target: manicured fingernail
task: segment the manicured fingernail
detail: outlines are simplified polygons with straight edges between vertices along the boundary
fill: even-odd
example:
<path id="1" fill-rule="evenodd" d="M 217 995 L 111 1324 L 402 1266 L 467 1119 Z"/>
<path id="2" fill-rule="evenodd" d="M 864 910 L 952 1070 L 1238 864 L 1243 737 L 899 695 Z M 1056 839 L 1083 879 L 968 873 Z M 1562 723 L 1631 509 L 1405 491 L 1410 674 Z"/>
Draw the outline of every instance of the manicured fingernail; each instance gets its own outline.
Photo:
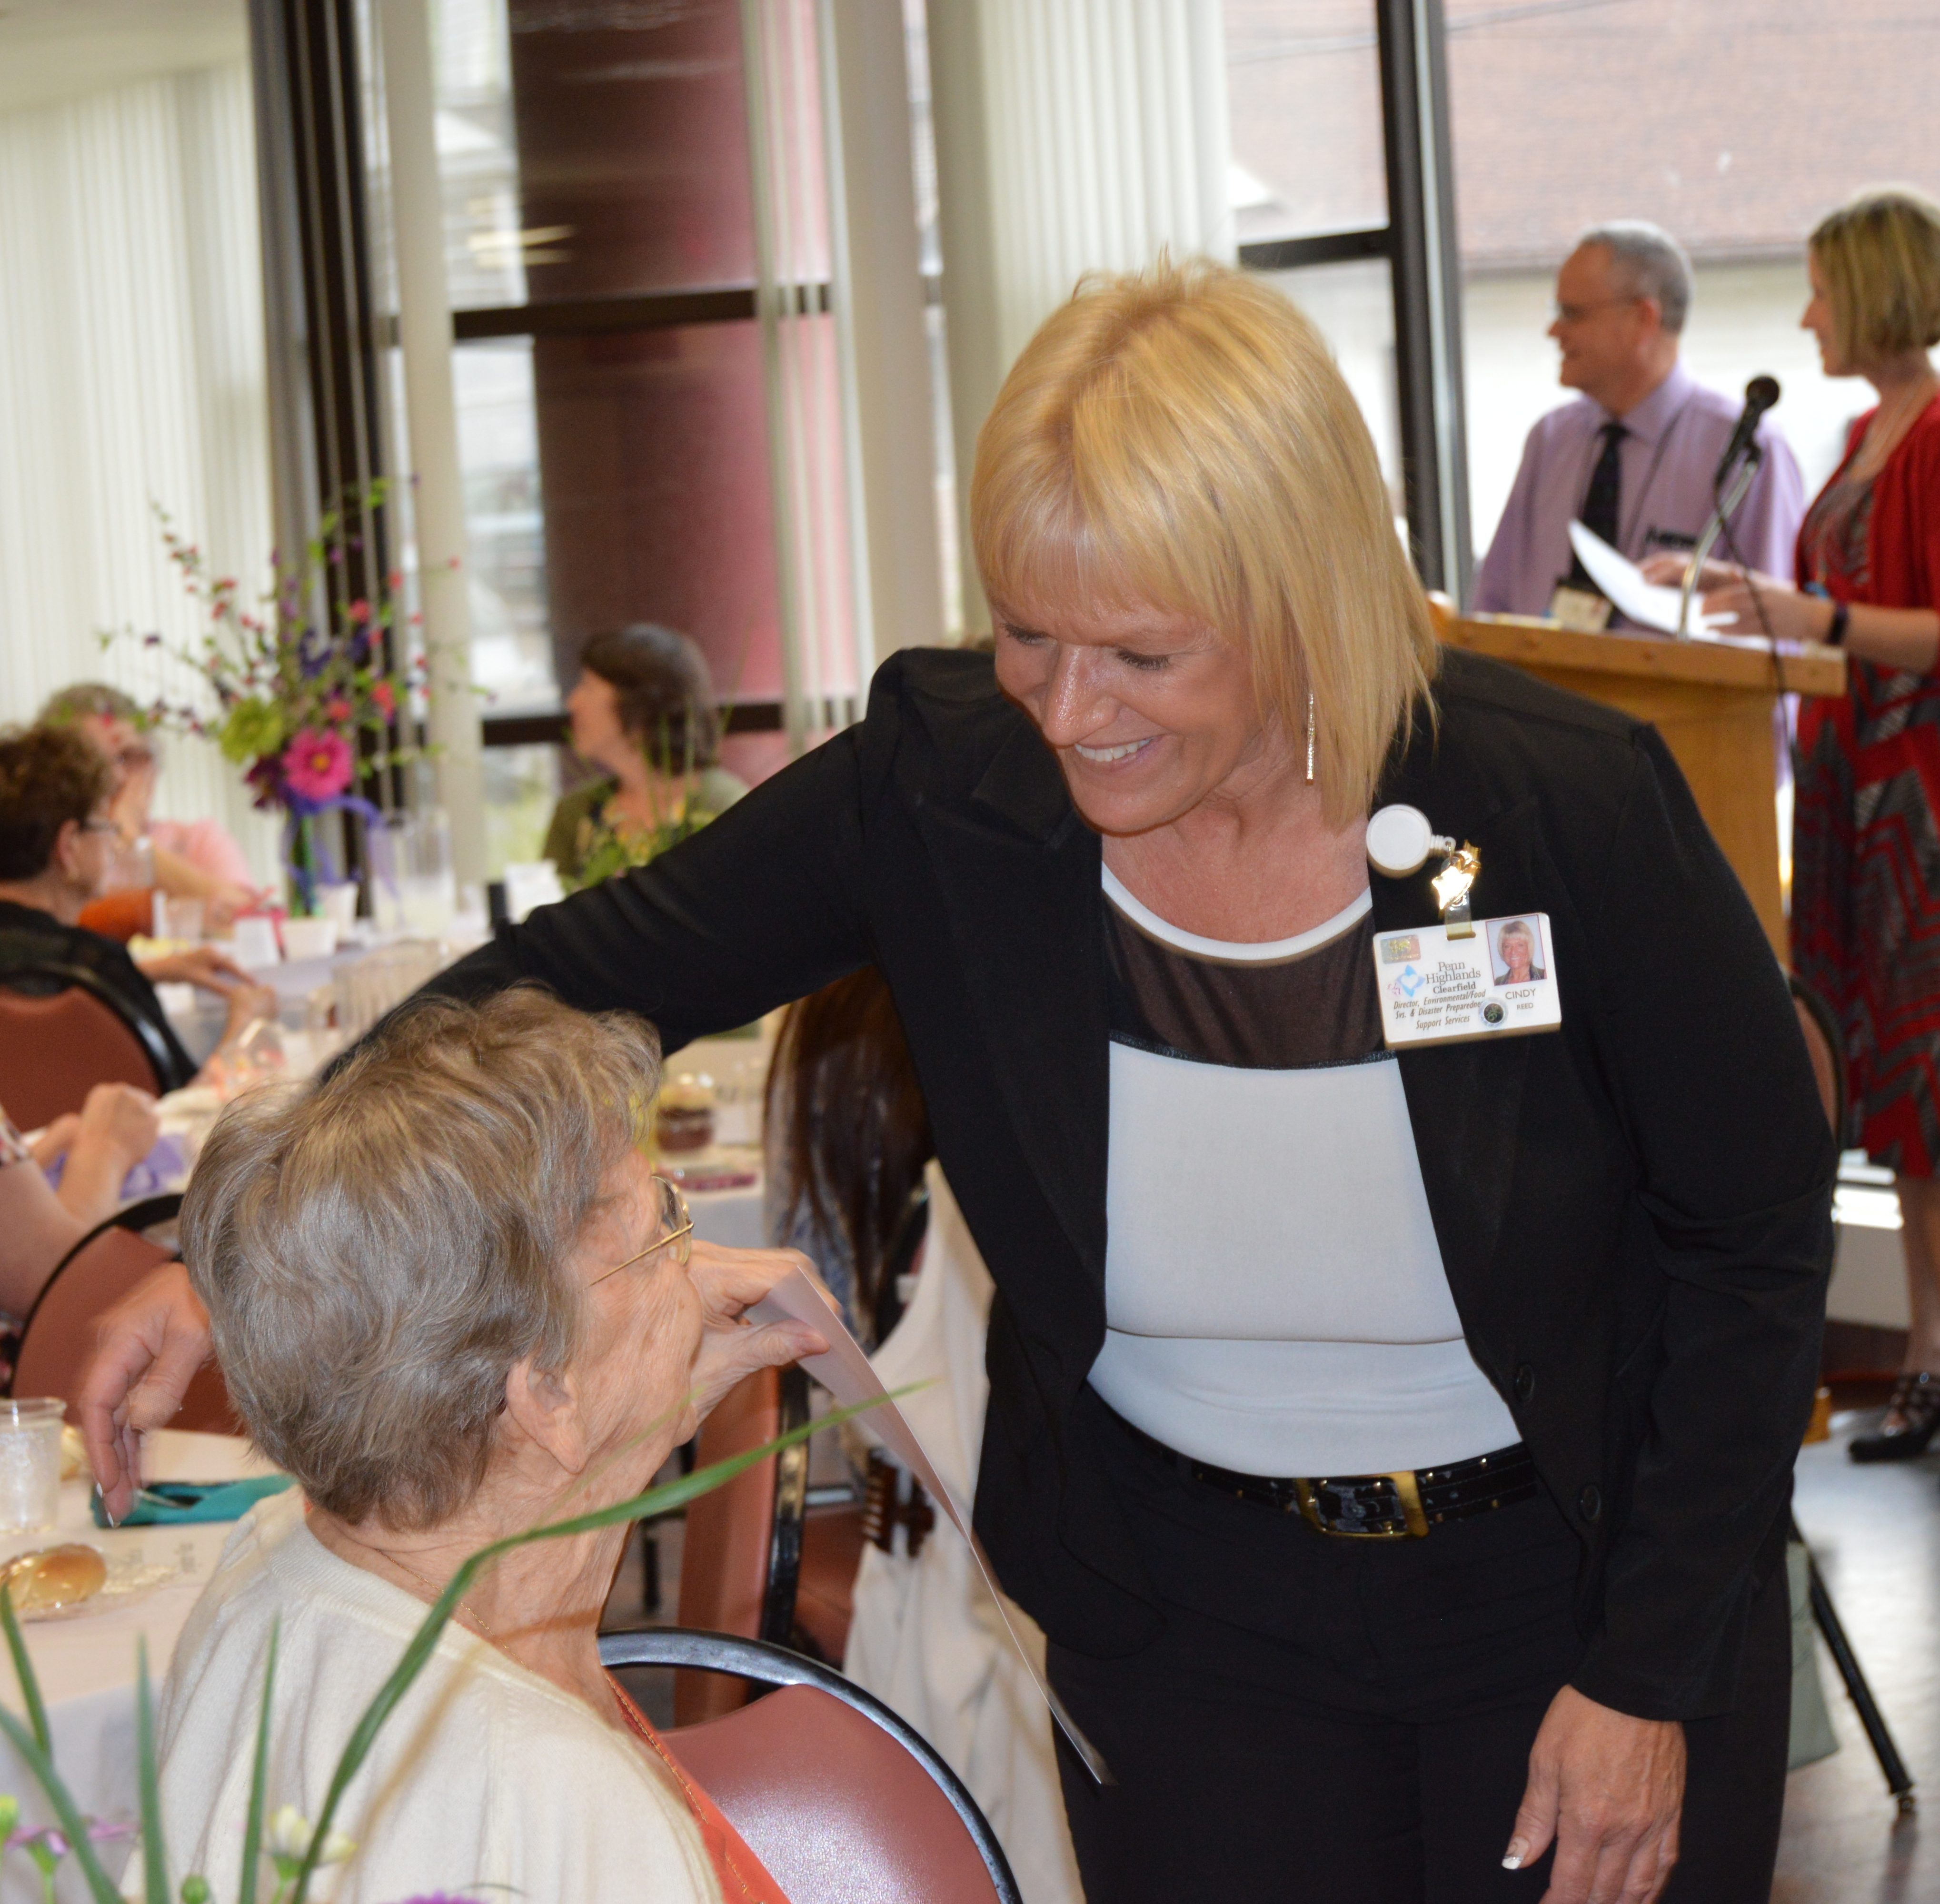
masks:
<path id="1" fill-rule="evenodd" d="M 1503 1869 L 1513 1871 L 1521 1869 L 1527 1851 L 1527 1842 L 1518 1838 L 1512 1840 L 1502 1862 Z"/>

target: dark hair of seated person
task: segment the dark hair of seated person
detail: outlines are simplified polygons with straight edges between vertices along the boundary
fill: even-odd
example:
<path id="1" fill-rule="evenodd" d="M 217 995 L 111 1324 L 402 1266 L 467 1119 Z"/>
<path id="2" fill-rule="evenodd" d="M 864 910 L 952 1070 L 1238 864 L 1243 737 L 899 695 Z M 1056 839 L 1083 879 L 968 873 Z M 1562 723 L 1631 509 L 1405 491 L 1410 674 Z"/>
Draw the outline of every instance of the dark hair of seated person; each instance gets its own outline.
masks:
<path id="1" fill-rule="evenodd" d="M 0 732 L 0 885 L 24 886 L 41 878 L 53 862 L 59 836 L 67 823 L 87 826 L 108 798 L 113 783 L 111 763 L 77 727 L 45 725 Z M 62 920 L 46 907 L 0 894 L 0 974 L 45 964 L 82 968 L 91 973 L 129 1017 L 146 1019 L 158 1033 L 167 1059 L 156 1082 L 164 1092 L 188 1083 L 197 1069 L 166 1016 L 153 986 L 117 941 Z M 40 993 L 61 989 L 60 981 L 23 979 L 18 989 Z"/>
<path id="2" fill-rule="evenodd" d="M 648 742 L 657 757 L 673 769 L 712 766 L 718 759 L 721 724 L 707 663 L 698 646 L 688 637 L 657 624 L 639 623 L 590 636 L 581 651 L 581 666 L 616 690 L 619 717 L 626 732 Z"/>
<path id="3" fill-rule="evenodd" d="M 935 1147 L 926 1102 L 889 989 L 876 968 L 867 966 L 792 1005 L 784 1016 L 765 1089 L 768 1164 L 776 1180 L 770 1212 L 779 1240 L 804 1248 L 850 1310 L 853 1326 L 867 1345 L 881 1339 L 901 1313 L 890 1263 L 904 1232 Z"/>
<path id="4" fill-rule="evenodd" d="M 112 775 L 109 763 L 82 735 L 69 727 L 38 726 L 0 734 L 0 882 L 31 881 L 47 870 L 63 825 L 71 821 L 85 826 L 111 792 Z"/>

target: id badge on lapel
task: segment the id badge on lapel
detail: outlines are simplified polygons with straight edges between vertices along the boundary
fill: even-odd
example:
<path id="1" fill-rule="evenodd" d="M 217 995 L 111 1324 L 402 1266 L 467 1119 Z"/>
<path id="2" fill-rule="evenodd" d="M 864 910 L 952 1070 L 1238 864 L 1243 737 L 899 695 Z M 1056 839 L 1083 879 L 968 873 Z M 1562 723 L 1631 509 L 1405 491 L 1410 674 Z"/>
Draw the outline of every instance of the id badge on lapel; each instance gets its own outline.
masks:
<path id="1" fill-rule="evenodd" d="M 1444 864 L 1431 882 L 1442 918 L 1440 924 L 1378 934 L 1372 947 L 1385 1044 L 1390 1049 L 1473 1041 L 1559 1028 L 1563 1020 L 1549 917 L 1536 912 L 1476 921 L 1471 916 L 1469 893 L 1481 870 L 1481 853 L 1473 845 L 1435 834 L 1424 814 L 1413 806 L 1396 803 L 1380 809 L 1368 823 L 1367 850 L 1371 864 L 1391 877 L 1407 877 L 1437 855 Z"/>
<path id="2" fill-rule="evenodd" d="M 1559 1028 L 1562 1013 L 1548 915 L 1533 912 L 1475 922 L 1473 932 L 1457 938 L 1444 924 L 1377 935 L 1372 949 L 1385 1043 L 1390 1049 L 1434 1043 L 1473 1041 Z"/>

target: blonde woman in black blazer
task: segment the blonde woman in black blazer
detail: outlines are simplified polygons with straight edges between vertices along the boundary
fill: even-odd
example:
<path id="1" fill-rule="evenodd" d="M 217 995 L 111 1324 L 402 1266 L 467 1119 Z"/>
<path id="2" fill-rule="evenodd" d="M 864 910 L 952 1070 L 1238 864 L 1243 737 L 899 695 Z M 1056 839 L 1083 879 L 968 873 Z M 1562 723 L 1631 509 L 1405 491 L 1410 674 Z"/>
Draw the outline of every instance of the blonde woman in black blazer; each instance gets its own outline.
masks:
<path id="1" fill-rule="evenodd" d="M 537 979 L 579 1007 L 639 1010 L 675 1049 L 874 962 L 889 978 L 925 1088 L 939 1155 L 997 1284 L 976 1521 L 1007 1589 L 1046 1628 L 1052 1679 L 1119 1781 L 1100 1790 L 1066 1756 L 1066 1801 L 1094 1902 L 1240 1895 L 1382 1904 L 1491 1899 L 1762 1904 L 1769 1890 L 1785 1761 L 1789 1659 L 1783 1552 L 1791 1471 L 1815 1382 L 1835 1158 L 1785 985 L 1756 920 L 1653 731 L 1482 660 L 1436 651 L 1362 422 L 1318 336 L 1258 282 L 1205 265 L 1084 287 L 1023 353 L 981 437 L 972 511 L 997 651 L 902 653 L 878 674 L 865 722 L 805 757 L 654 865 L 535 914 L 438 982 L 460 995 Z M 1123 1364 L 1122 1296 L 1146 1234 L 1135 1210 L 1209 1240 L 1176 1263 L 1213 1304 L 1249 1290 L 1270 1307 L 1316 1276 L 1306 1214 L 1350 1239 L 1331 1284 L 1291 1293 L 1345 1302 L 1392 1267 L 1350 1247 L 1392 1211 L 1282 1208 L 1267 1264 L 1219 1254 L 1231 1210 L 1202 1177 L 1128 1168 L 1126 1081 L 1172 1063 L 1194 1089 L 1275 1092 L 1297 1071 L 1315 1088 L 1390 1092 L 1393 1150 L 1455 1341 L 1375 1343 L 1378 1369 L 1425 1366 L 1389 1348 L 1459 1359 L 1469 1439 L 1424 1424 L 1411 1482 L 1436 1511 L 1411 1534 L 1390 1472 L 1249 1468 L 1167 1444 L 1127 1414 L 1196 1404 Z M 1438 916 L 1427 874 L 1383 878 L 1364 858 L 1369 813 L 1395 802 L 1480 849 L 1476 918 L 1545 913 L 1560 1029 L 1496 1041 L 1380 1049 L 1368 935 L 1414 932 Z M 101 1480 L 120 1499 L 133 1443 L 202 1347 L 179 1287 L 163 1283 L 111 1328 L 84 1413 Z M 1214 1004 L 1256 984 L 1314 1000 L 1323 954 L 1344 975 L 1325 1006 L 1174 1022 L 1165 985 L 1181 979 Z M 1321 1406 L 1301 1433 L 1407 1439 L 1408 1418 L 1352 1423 L 1323 1405 L 1361 1345 L 1253 1343 L 1267 1357 L 1312 1349 Z M 1298 1180 L 1316 1129 L 1251 1131 Z M 1301 1420 L 1305 1388 L 1253 1398 Z"/>

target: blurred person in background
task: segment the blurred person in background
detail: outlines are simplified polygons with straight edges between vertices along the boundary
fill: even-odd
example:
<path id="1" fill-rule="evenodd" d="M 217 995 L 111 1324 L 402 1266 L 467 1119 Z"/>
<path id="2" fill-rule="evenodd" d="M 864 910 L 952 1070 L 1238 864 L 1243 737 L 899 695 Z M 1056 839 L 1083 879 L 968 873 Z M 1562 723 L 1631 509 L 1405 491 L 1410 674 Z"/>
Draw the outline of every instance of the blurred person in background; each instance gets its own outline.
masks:
<path id="1" fill-rule="evenodd" d="M 76 1217 L 90 1227 L 108 1217 L 124 1200 L 122 1188 L 130 1174 L 153 1150 L 161 1132 L 153 1097 L 136 1087 L 119 1082 L 97 1084 L 89 1090 L 81 1111 L 57 1117 L 31 1141 L 32 1156 L 43 1173 L 50 1174 L 59 1165 L 58 1199 Z"/>
<path id="2" fill-rule="evenodd" d="M 746 791 L 746 784 L 717 764 L 721 725 L 706 661 L 691 638 L 654 624 L 635 624 L 590 638 L 582 651 L 580 677 L 566 699 L 572 746 L 602 775 L 561 798 L 548 829 L 544 851 L 568 888 L 588 885 L 648 860 L 730 806 Z"/>
<path id="3" fill-rule="evenodd" d="M 1694 291 L 1690 261 L 1679 243 L 1656 225 L 1627 219 L 1585 230 L 1559 272 L 1551 336 L 1561 348 L 1559 382 L 1582 395 L 1541 418 L 1530 433 L 1517 476 L 1490 549 L 1476 571 L 1471 606 L 1476 612 L 1555 616 L 1576 625 L 1604 625 L 1609 607 L 1569 544 L 1568 525 L 1574 517 L 1633 562 L 1661 551 L 1691 550 L 1713 510 L 1713 477 L 1740 413 L 1740 399 L 1701 386 L 1679 361 L 1680 340 Z M 1745 560 L 1776 573 L 1788 573 L 1804 504 L 1802 480 L 1790 447 L 1768 422 L 1757 432 L 1765 461 L 1729 522 L 1732 541 Z"/>
<path id="4" fill-rule="evenodd" d="M 212 817 L 185 822 L 157 818 L 151 810 L 160 765 L 154 736 L 139 705 L 127 693 L 102 683 L 80 683 L 56 693 L 41 711 L 39 725 L 73 727 L 98 748 L 111 766 L 114 777 L 110 809 L 124 847 L 133 848 L 145 839 L 152 849 L 155 885 L 169 897 L 201 900 L 206 925 L 220 928 L 260 900 L 245 854 L 233 836 Z"/>
<path id="5" fill-rule="evenodd" d="M 154 989 L 157 983 L 184 981 L 221 996 L 228 1009 L 220 1051 L 227 1049 L 253 1020 L 275 1015 L 276 996 L 224 955 L 207 946 L 136 961 L 121 944 L 77 924 L 82 909 L 99 893 L 119 827 L 112 815 L 113 771 L 99 750 L 73 727 L 41 727 L 0 734 L 0 975 L 28 966 L 50 964 L 84 968 L 96 976 L 129 1016 L 145 1020 L 157 1030 L 169 1056 L 170 1075 L 159 1080 L 168 1089 L 188 1083 L 197 1069 L 182 1046 Z"/>
<path id="6" fill-rule="evenodd" d="M 125 1175 L 152 1147 L 158 1129 L 151 1098 L 124 1084 L 95 1086 L 82 1113 L 59 1120 L 32 1141 L 24 1138 L 0 1107 L 0 1313 L 17 1319 L 26 1315 L 48 1277 L 77 1243 L 120 1207 L 119 1187 Z M 57 1156 L 66 1162 L 58 1190 L 47 1180 L 45 1167 Z"/>
<path id="7" fill-rule="evenodd" d="M 869 965 L 794 1004 L 785 1014 L 770 1073 L 765 1113 L 767 1232 L 771 1243 L 801 1250 L 813 1260 L 888 1389 L 913 1390 L 898 1403 L 944 1481 L 965 1505 L 974 1500 L 988 1385 L 984 1365 L 993 1282 L 937 1162 L 920 1084 L 887 982 Z M 1050 1717 L 1015 1654 L 967 1548 L 892 1453 L 875 1446 L 864 1467 L 867 1537 L 855 1580 L 843 1673 L 913 1724 L 962 1778 L 1002 1842 L 1028 1904 L 1081 1904 L 1082 1893 L 1060 1802 Z M 1029 1616 L 1014 1607 L 1011 1613 L 1022 1641 L 1042 1664 L 1043 1637 Z M 874 1439 L 865 1419 L 844 1425 L 844 1443 L 868 1449 Z"/>
<path id="8" fill-rule="evenodd" d="M 874 967 L 865 967 L 792 1005 L 782 1019 L 764 1093 L 764 1229 L 771 1244 L 800 1249 L 813 1260 L 859 1340 L 870 1348 L 893 1325 L 896 1296 L 883 1280 L 935 1150 L 921 1089 L 889 986 Z"/>
<path id="9" fill-rule="evenodd" d="M 1909 1459 L 1923 1453 L 1940 1430 L 1940 982 L 1932 956 L 1940 932 L 1940 382 L 1928 354 L 1940 339 L 1940 205 L 1909 188 L 1865 190 L 1820 222 L 1807 242 L 1810 298 L 1800 322 L 1815 336 L 1827 376 L 1864 379 L 1878 400 L 1852 425 L 1841 462 L 1811 506 L 1798 541 L 1796 589 L 1780 572 L 1749 574 L 1713 562 L 1700 578 L 1707 608 L 1734 617 L 1737 631 L 1842 646 L 1852 658 L 1845 697 L 1804 699 L 1798 708 L 1791 934 L 1794 969 L 1829 1003 L 1846 1035 L 1853 1126 L 1847 1135 L 1896 1175 L 1911 1320 L 1902 1374 L 1881 1429 L 1849 1444 L 1858 1461 Z M 1682 565 L 1665 563 L 1659 579 L 1682 579 Z"/>

